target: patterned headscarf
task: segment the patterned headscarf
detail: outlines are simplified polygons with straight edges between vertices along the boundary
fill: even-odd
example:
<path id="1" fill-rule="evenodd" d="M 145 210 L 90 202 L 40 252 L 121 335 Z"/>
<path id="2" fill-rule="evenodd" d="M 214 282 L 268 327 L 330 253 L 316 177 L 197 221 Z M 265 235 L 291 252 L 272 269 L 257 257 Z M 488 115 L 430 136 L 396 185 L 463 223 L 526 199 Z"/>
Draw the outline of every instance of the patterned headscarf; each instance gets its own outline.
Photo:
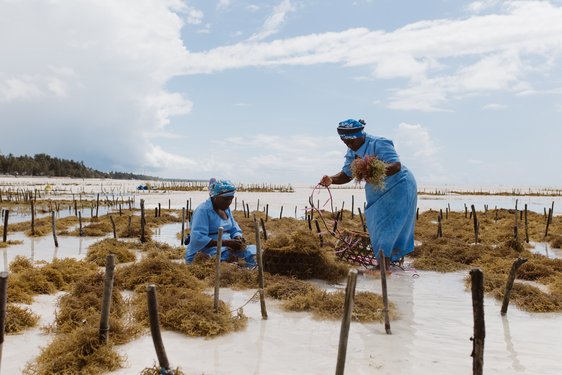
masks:
<path id="1" fill-rule="evenodd" d="M 236 188 L 229 180 L 218 180 L 212 177 L 209 182 L 209 194 L 211 197 L 222 196 L 234 196 Z"/>
<path id="2" fill-rule="evenodd" d="M 349 119 L 339 123 L 337 130 L 339 135 L 341 139 L 351 139 L 364 137 L 366 135 L 363 129 L 366 124 L 364 120 L 359 120 Z"/>

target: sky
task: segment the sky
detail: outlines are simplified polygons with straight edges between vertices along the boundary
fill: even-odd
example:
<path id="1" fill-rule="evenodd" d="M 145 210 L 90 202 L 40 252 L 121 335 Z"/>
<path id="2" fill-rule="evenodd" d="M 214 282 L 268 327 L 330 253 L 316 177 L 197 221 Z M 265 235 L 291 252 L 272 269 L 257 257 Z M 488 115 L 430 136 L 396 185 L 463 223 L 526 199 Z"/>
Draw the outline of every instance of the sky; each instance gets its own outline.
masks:
<path id="1" fill-rule="evenodd" d="M 26 155 L 43 154 L 79 161 L 101 171 L 123 171 L 169 178 L 195 179 L 224 178 L 247 183 L 315 183 L 324 175 L 340 172 L 346 148 L 337 136 L 337 123 L 350 118 L 366 120 L 366 132 L 393 140 L 402 163 L 414 173 L 419 185 L 524 186 L 562 187 L 562 1 L 362 0 L 193 0 L 0 0 L 0 154 Z"/>

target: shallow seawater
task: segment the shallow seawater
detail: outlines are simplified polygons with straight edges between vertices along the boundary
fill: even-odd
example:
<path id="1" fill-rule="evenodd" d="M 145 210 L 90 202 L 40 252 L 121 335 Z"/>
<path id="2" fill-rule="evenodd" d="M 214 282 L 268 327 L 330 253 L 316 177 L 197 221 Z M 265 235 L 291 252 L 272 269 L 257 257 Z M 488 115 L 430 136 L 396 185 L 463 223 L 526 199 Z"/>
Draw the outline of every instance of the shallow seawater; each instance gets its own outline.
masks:
<path id="1" fill-rule="evenodd" d="M 419 277 L 414 278 L 412 272 L 394 272 L 388 279 L 389 299 L 397 305 L 400 318 L 391 322 L 392 335 L 386 335 L 383 323 L 351 323 L 345 368 L 347 374 L 470 374 L 472 366 L 472 305 L 470 292 L 465 289 L 463 280 L 467 272 L 441 273 L 418 271 Z M 341 322 L 314 320 L 309 313 L 283 311 L 278 302 L 267 299 L 268 320 L 262 320 L 259 302 L 250 302 L 243 309 L 249 319 L 247 328 L 243 331 L 209 339 L 188 337 L 172 331 L 163 331 L 163 340 L 170 364 L 189 374 L 327 374 L 335 371 Z M 511 305 L 505 318 L 500 315 L 501 303 L 485 297 L 486 339 L 485 343 L 484 374 L 562 374 L 558 351 L 562 344 L 559 328 L 562 324 L 562 314 L 530 314 Z M 39 329 L 32 329 L 21 335 L 7 336 L 4 345 L 3 370 L 7 373 L 18 373 L 26 361 L 33 359 L 38 353 L 38 346 L 46 344 L 52 336 L 41 333 Z M 151 338 L 148 334 L 116 349 L 127 357 L 127 367 L 111 374 L 139 374 L 143 368 L 152 366 L 157 359 Z M 53 320 L 53 306 L 56 296 L 38 296 L 31 308 L 42 316 L 41 324 L 46 324 Z M 229 304 L 233 310 L 245 304 L 256 290 L 236 291 L 221 288 L 220 298 Z M 356 290 L 380 292 L 380 279 L 369 275 L 359 275 Z M 329 289 L 343 289 L 344 285 L 324 285 Z"/>
<path id="2" fill-rule="evenodd" d="M 531 246 L 533 247 L 529 250 L 533 252 L 533 253 L 542 255 L 549 258 L 556 259 L 562 259 L 562 249 L 555 248 L 551 247 L 548 243 L 542 242 L 539 243 L 535 242 L 530 242 Z"/>
<path id="3" fill-rule="evenodd" d="M 351 323 L 345 369 L 347 374 L 472 374 L 471 341 L 473 326 L 471 293 L 463 286 L 467 272 L 443 273 L 418 271 L 415 279 L 413 272 L 394 272 L 388 279 L 389 299 L 397 305 L 399 317 L 391 322 L 392 335 L 386 335 L 383 323 Z M 268 374 L 329 374 L 335 372 L 341 321 L 314 320 L 308 312 L 285 312 L 278 301 L 267 299 L 268 319 L 262 321 L 259 302 L 250 301 L 243 309 L 249 319 L 246 330 L 210 339 L 191 338 L 175 332 L 163 331 L 163 340 L 170 363 L 174 367 L 179 366 L 186 374 Z M 511 305 L 505 318 L 500 315 L 501 302 L 485 297 L 486 330 L 484 374 L 562 374 L 562 364 L 558 353 L 562 345 L 562 313 L 527 313 Z M 38 260 L 70 257 L 80 259 L 86 256 L 88 247 L 103 238 L 58 236 L 59 248 L 54 246 L 53 236 L 30 238 L 21 233 L 8 233 L 8 240 L 23 240 L 22 244 L 2 248 L 2 271 L 19 254 Z M 480 211 L 486 203 L 491 210 L 496 205 L 501 208 L 525 207 L 540 213 L 555 200 L 555 213 L 561 213 L 562 198 L 540 197 L 420 196 L 418 203 L 421 211 L 431 208 L 438 210 L 450 206 L 453 210 L 464 211 L 464 204 L 475 204 Z M 241 210 L 242 200 L 254 210 L 268 204 L 270 217 L 278 217 L 283 206 L 283 217 L 303 217 L 313 188 L 302 185 L 293 193 L 237 193 L 236 209 Z M 19 335 L 7 335 L 4 342 L 2 368 L 4 374 L 19 374 L 26 362 L 34 359 L 53 337 L 36 328 Z M 153 366 L 157 359 L 151 337 L 147 334 L 132 342 L 118 347 L 119 352 L 127 356 L 127 367 L 112 374 L 139 374 L 144 368 Z M 137 209 L 141 198 L 145 200 L 147 210 L 153 209 L 160 203 L 163 209 L 185 207 L 190 198 L 193 208 L 208 198 L 207 192 L 140 192 L 135 195 Z M 364 193 L 362 189 L 332 189 L 334 207 L 350 209 L 352 196 L 355 207 L 364 207 Z M 52 296 L 38 295 L 30 308 L 41 317 L 42 326 L 54 320 L 55 302 L 60 293 Z M 247 302 L 256 290 L 235 291 L 227 288 L 220 290 L 220 297 L 235 310 Z M 154 240 L 178 246 L 181 223 L 162 225 L 153 235 Z M 94 182 L 78 181 L 74 192 L 102 187 L 110 194 L 128 191 L 125 183 L 113 186 L 108 182 Z M 380 279 L 368 274 L 358 276 L 357 290 L 381 292 Z M 533 251 L 546 256 L 560 258 L 561 251 L 537 242 Z M 314 200 L 329 210 L 327 191 L 312 196 Z M 343 284 L 330 284 L 314 281 L 329 290 L 346 288 Z"/>

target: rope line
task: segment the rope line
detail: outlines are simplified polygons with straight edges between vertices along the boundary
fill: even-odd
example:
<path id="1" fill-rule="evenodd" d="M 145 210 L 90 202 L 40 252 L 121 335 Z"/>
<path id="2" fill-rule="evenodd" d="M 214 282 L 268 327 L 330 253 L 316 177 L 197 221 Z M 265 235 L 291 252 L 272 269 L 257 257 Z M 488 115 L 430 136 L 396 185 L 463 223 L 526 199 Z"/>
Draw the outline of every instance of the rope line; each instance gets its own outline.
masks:
<path id="1" fill-rule="evenodd" d="M 247 305 L 259 294 L 262 289 L 258 289 L 244 304 L 239 307 L 235 309 L 230 311 L 231 314 L 235 312 L 241 313 L 240 312 L 240 310 L 244 308 Z"/>

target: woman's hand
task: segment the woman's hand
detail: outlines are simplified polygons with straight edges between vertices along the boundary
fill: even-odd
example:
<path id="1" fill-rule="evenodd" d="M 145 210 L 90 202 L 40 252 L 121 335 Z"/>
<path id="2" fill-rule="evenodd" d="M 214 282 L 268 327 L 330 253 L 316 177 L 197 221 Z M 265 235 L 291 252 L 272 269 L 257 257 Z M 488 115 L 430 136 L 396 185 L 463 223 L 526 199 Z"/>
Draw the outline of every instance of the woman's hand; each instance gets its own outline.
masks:
<path id="1" fill-rule="evenodd" d="M 326 187 L 330 186 L 332 183 L 333 182 L 331 177 L 327 175 L 324 175 L 320 181 L 319 184 Z"/>
<path id="2" fill-rule="evenodd" d="M 245 241 L 240 237 L 235 238 L 237 239 L 225 240 L 223 242 L 224 246 L 228 247 L 231 249 L 236 252 L 245 250 L 246 246 L 246 245 Z"/>

